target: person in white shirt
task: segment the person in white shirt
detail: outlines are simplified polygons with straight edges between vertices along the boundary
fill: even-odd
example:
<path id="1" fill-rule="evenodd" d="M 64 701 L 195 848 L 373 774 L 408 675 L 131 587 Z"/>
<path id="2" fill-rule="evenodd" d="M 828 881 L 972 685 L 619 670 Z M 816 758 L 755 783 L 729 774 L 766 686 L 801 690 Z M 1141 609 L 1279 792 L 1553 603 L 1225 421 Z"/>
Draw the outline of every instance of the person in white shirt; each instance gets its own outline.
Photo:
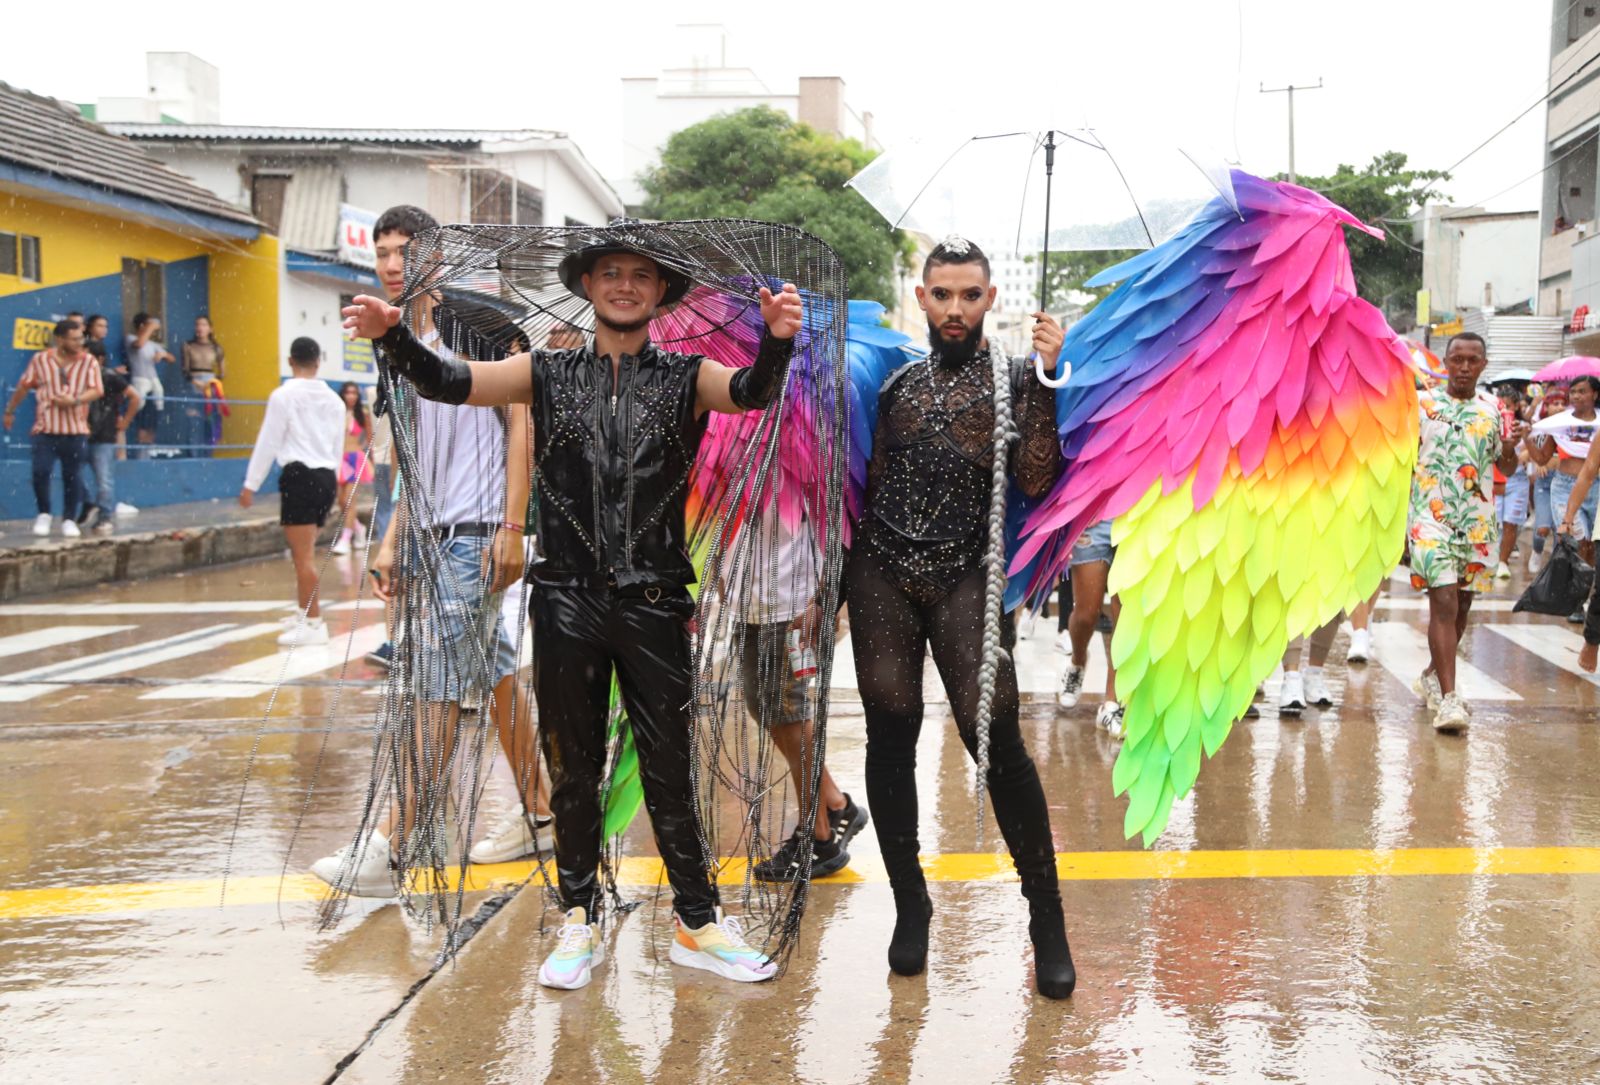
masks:
<path id="1" fill-rule="evenodd" d="M 345 407 L 339 396 L 317 375 L 321 359 L 320 345 L 308 337 L 298 337 L 291 343 L 289 362 L 293 377 L 271 393 L 238 501 L 247 510 L 275 461 L 283 466 L 279 476 L 280 518 L 296 574 L 299 620 L 278 639 L 280 644 L 291 646 L 328 643 L 329 638 L 316 596 L 317 574 L 314 559 L 317 532 L 325 522 L 337 492 L 336 469 L 343 450 Z"/>

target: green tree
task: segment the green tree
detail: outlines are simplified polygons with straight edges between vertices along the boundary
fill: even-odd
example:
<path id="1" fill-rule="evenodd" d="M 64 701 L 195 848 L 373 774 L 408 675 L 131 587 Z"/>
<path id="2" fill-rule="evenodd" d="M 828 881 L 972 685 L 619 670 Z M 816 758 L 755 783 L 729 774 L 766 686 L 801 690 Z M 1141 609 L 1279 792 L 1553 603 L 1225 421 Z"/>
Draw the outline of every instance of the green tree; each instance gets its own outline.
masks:
<path id="1" fill-rule="evenodd" d="M 638 178 L 647 195 L 643 214 L 656 219 L 743 217 L 797 226 L 820 238 L 837 252 L 848 272 L 851 296 L 895 305 L 897 272 L 908 268 L 914 246 L 902 231 L 892 230 L 859 194 L 843 185 L 875 156 L 858 142 L 820 133 L 767 106 L 721 115 L 674 133 L 663 150 L 659 165 Z"/>
<path id="2" fill-rule="evenodd" d="M 1383 241 L 1355 230 L 1345 232 L 1359 294 L 1379 308 L 1394 323 L 1410 324 L 1410 315 L 1414 313 L 1416 293 L 1422 286 L 1422 252 L 1412 235 L 1411 216 L 1428 201 L 1447 198 L 1435 183 L 1451 179 L 1444 171 L 1408 169 L 1408 156 L 1395 150 L 1379 154 L 1362 170 L 1341 163 L 1332 175 L 1324 177 L 1299 176 L 1297 183 L 1320 193 L 1366 223 L 1386 232 Z"/>
<path id="3" fill-rule="evenodd" d="M 1051 252 L 1048 258 L 1047 294 L 1050 309 L 1054 311 L 1064 308 L 1069 303 L 1072 294 L 1088 294 L 1092 298 L 1083 306 L 1086 313 L 1113 290 L 1116 284 L 1090 288 L 1084 286 L 1085 282 L 1104 270 L 1137 254 L 1138 250 L 1117 249 Z M 1036 267 L 1038 257 L 1029 259 Z"/>

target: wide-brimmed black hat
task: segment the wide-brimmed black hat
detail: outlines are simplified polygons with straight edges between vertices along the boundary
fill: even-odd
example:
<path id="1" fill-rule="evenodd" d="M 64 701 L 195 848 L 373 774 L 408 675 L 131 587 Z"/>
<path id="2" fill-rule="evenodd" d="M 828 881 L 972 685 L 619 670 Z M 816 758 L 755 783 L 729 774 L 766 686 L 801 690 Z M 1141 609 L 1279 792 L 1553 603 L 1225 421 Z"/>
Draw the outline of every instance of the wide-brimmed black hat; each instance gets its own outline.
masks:
<path id="1" fill-rule="evenodd" d="M 598 259 L 604 256 L 621 253 L 640 255 L 655 262 L 667 288 L 660 304 L 662 308 L 674 304 L 684 297 L 692 285 L 690 277 L 665 265 L 649 249 L 620 238 L 594 242 L 572 251 L 563 258 L 558 267 L 558 275 L 568 290 L 583 300 L 590 300 L 582 282 L 582 276 L 589 273 Z"/>

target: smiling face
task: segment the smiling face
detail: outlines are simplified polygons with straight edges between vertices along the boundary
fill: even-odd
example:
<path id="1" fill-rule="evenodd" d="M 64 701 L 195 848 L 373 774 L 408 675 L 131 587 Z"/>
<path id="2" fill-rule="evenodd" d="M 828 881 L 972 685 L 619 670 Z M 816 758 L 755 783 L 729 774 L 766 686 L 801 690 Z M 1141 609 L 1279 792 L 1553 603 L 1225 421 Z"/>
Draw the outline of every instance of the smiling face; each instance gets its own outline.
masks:
<path id="1" fill-rule="evenodd" d="M 590 271 L 582 276 L 583 286 L 595 308 L 596 320 L 615 330 L 625 332 L 636 331 L 646 325 L 665 295 L 668 285 L 657 264 L 647 257 L 632 253 L 612 253 L 597 258 Z"/>

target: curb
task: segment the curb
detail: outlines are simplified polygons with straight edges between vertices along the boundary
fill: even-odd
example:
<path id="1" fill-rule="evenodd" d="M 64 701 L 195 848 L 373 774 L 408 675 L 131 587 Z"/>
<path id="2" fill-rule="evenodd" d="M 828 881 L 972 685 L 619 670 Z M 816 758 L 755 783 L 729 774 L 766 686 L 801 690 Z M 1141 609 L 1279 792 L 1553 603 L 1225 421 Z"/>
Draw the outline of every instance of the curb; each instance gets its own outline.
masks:
<path id="1" fill-rule="evenodd" d="M 105 538 L 81 539 L 49 545 L 0 550 L 0 602 L 46 593 L 84 588 L 111 582 L 139 580 L 153 576 L 247 560 L 280 553 L 285 545 L 281 529 L 275 517 L 208 527 L 194 527 Z"/>

